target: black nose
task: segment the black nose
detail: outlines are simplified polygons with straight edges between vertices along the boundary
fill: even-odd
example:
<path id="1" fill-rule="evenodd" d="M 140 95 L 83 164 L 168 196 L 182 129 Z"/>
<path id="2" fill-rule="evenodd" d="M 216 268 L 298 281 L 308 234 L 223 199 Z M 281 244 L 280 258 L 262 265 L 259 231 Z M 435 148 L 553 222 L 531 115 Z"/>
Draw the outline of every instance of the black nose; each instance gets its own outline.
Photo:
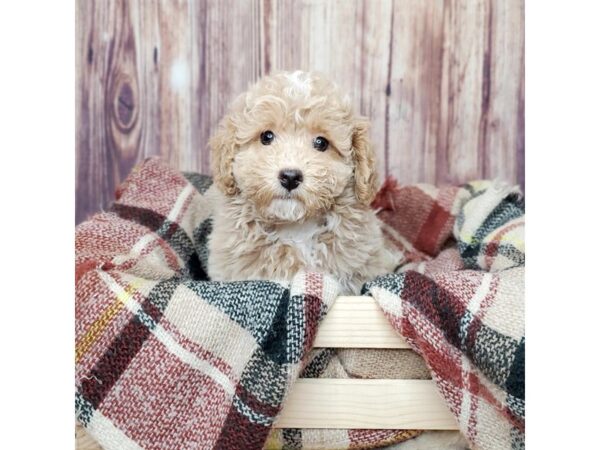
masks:
<path id="1" fill-rule="evenodd" d="M 283 187 L 289 191 L 291 191 L 298 187 L 298 186 L 303 180 L 303 176 L 301 171 L 293 169 L 284 169 L 279 172 L 279 179 L 280 183 Z"/>

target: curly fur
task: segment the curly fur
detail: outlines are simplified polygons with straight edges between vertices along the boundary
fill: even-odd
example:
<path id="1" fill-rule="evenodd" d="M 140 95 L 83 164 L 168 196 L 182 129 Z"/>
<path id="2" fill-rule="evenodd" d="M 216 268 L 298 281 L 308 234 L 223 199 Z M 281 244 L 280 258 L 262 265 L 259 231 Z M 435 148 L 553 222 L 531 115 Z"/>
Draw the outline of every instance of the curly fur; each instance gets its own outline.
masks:
<path id="1" fill-rule="evenodd" d="M 214 229 L 209 242 L 209 276 L 215 280 L 258 279 L 289 279 L 301 269 L 321 271 L 333 274 L 339 279 L 346 293 L 357 293 L 363 283 L 377 275 L 393 271 L 402 256 L 386 245 L 377 219 L 369 206 L 376 193 L 375 155 L 368 136 L 369 122 L 364 118 L 355 116 L 348 96 L 344 96 L 336 85 L 318 74 L 297 71 L 292 73 L 282 72 L 264 78 L 235 100 L 210 141 L 212 168 L 215 185 L 208 193 L 214 205 Z M 303 180 L 299 187 L 289 192 L 280 185 L 277 174 L 284 169 L 293 169 L 302 171 Z M 312 143 L 316 136 L 322 136 L 329 140 L 329 148 L 323 153 L 314 149 Z M 275 138 L 270 145 L 262 145 L 259 135 L 266 130 L 274 131 Z"/>

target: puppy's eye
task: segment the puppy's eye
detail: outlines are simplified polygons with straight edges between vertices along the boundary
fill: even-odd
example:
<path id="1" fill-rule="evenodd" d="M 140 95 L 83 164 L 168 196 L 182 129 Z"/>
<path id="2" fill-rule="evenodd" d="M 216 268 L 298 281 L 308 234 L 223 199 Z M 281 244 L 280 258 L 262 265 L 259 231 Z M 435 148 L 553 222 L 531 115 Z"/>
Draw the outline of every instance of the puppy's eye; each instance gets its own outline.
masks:
<path id="1" fill-rule="evenodd" d="M 270 145 L 274 139 L 275 137 L 274 133 L 272 131 L 268 130 L 261 133 L 260 138 L 262 144 L 265 145 Z"/>
<path id="2" fill-rule="evenodd" d="M 313 147 L 317 150 L 322 152 L 326 150 L 328 147 L 329 143 L 327 139 L 321 136 L 317 136 L 313 141 Z"/>

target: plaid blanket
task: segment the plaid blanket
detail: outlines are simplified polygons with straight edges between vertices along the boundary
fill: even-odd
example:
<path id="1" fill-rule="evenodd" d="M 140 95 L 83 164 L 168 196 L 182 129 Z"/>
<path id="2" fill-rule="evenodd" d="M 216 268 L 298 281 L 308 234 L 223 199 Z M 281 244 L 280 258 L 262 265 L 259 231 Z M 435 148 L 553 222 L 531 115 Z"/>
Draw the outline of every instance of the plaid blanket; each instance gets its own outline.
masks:
<path id="1" fill-rule="evenodd" d="M 327 276 L 314 273 L 299 273 L 291 283 L 249 281 L 224 283 L 207 281 L 202 261 L 206 254 L 201 236 L 210 228 L 209 209 L 201 194 L 209 183 L 205 177 L 190 174 L 187 178 L 152 159 L 136 169 L 117 193 L 117 200 L 110 211 L 99 214 L 76 228 L 76 414 L 78 420 L 105 449 L 180 449 L 205 448 L 244 449 L 261 448 L 290 386 L 298 375 L 312 343 L 318 322 L 337 295 L 339 285 Z"/>
<path id="2" fill-rule="evenodd" d="M 266 437 L 291 385 L 304 367 L 303 376 L 330 376 L 335 360 L 309 352 L 317 325 L 337 294 L 337 283 L 327 276 L 302 272 L 290 284 L 275 281 L 209 282 L 206 275 L 206 240 L 211 230 L 210 208 L 201 194 L 210 186 L 210 178 L 196 174 L 181 174 L 151 159 L 137 167 L 117 191 L 114 206 L 76 228 L 76 412 L 79 423 L 106 449 L 149 448 L 260 448 L 265 445 L 270 448 L 374 448 L 403 441 L 420 433 L 408 430 L 277 430 Z M 386 225 L 385 232 L 406 254 L 404 270 L 413 269 L 416 274 L 438 282 L 434 275 L 446 272 L 467 273 L 465 268 L 499 272 L 512 262 L 517 269 L 523 265 L 518 226 L 506 230 L 506 220 L 487 221 L 486 232 L 479 231 L 480 218 L 488 216 L 491 202 L 470 202 L 490 191 L 485 183 L 438 190 L 427 185 L 399 189 L 389 180 L 374 203 Z M 462 385 L 430 360 L 446 350 L 433 330 L 419 337 L 420 325 L 406 326 L 417 313 L 408 314 L 405 285 L 409 271 L 377 279 L 364 289 L 381 303 L 392 322 L 426 360 L 455 414 L 461 418 L 461 427 L 474 444 L 489 449 L 485 436 L 488 430 L 512 417 L 515 424 L 508 432 L 516 443 L 521 435 L 519 393 L 507 392 L 506 370 L 499 368 L 502 345 L 485 355 L 478 347 L 486 343 L 479 329 L 503 332 L 502 325 L 494 327 L 492 310 L 503 302 L 482 299 L 470 322 L 462 315 L 469 336 L 462 352 Z M 514 283 L 488 282 L 496 294 L 512 288 L 518 317 L 519 278 Z M 513 324 L 512 337 L 521 332 L 512 310 L 502 319 Z M 448 245 L 454 225 L 465 236 L 455 245 Z M 352 370 L 361 377 L 385 369 L 374 366 L 371 371 Z M 511 386 L 519 386 L 518 371 L 513 371 Z M 422 342 L 437 338 L 431 352 Z M 515 362 L 521 354 L 512 352 L 504 359 Z M 498 414 L 481 415 L 490 404 Z M 482 387 L 475 391 L 471 380 L 478 379 Z M 465 403 L 469 412 L 465 423 Z"/>
<path id="3" fill-rule="evenodd" d="M 388 180 L 374 202 L 385 225 L 387 236 L 404 250 L 407 258 L 399 273 L 382 276 L 365 285 L 362 294 L 374 296 L 394 327 L 425 360 L 441 393 L 458 421 L 461 431 L 476 449 L 524 449 L 525 410 L 524 369 L 525 343 L 524 324 L 524 202 L 517 189 L 495 182 L 474 182 L 461 187 L 437 188 L 427 185 L 399 188 L 393 180 Z"/>

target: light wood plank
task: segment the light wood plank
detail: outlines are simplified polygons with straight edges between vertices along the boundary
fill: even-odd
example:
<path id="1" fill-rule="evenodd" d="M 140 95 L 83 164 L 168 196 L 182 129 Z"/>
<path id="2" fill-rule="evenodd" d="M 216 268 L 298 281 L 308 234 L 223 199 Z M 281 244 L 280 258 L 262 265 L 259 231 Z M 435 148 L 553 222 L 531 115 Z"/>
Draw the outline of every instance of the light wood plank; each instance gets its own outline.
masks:
<path id="1" fill-rule="evenodd" d="M 160 74 L 159 102 L 160 106 L 160 140 L 161 154 L 174 167 L 178 167 L 182 170 L 190 170 L 196 167 L 198 153 L 192 151 L 191 141 L 192 137 L 192 109 L 193 99 L 192 72 L 192 57 L 190 11 L 190 3 L 186 0 L 160 0 L 158 8 L 160 43 L 158 50 Z"/>
<path id="2" fill-rule="evenodd" d="M 484 84 L 488 82 L 489 62 L 486 58 L 489 0 L 450 0 L 444 3 L 443 27 L 444 31 L 444 50 L 442 60 L 440 111 L 436 176 L 436 182 L 456 184 L 483 177 L 483 158 L 482 127 L 485 123 L 485 117 L 482 109 Z"/>
<path id="3" fill-rule="evenodd" d="M 286 401 L 282 413 L 274 426 L 281 428 L 314 428 L 421 429 L 452 430 L 458 429 L 456 421 L 436 389 L 434 382 L 429 380 L 371 380 L 349 379 L 299 379 L 294 385 Z"/>
<path id="4" fill-rule="evenodd" d="M 151 67 L 152 51 L 155 40 L 152 31 L 153 18 L 156 14 L 150 1 L 141 5 L 139 1 L 110 0 L 106 1 L 77 1 L 77 40 L 76 63 L 78 69 L 76 105 L 77 128 L 76 175 L 76 195 L 78 207 L 76 220 L 81 221 L 90 214 L 106 207 L 113 201 L 115 188 L 127 175 L 135 164 L 150 154 L 158 153 L 158 140 L 157 133 L 159 100 L 158 95 L 157 75 Z"/>
<path id="5" fill-rule="evenodd" d="M 274 20 L 270 22 L 268 42 L 273 54 L 270 60 L 271 70 L 301 70 L 321 72 L 340 85 L 344 91 L 350 93 L 356 105 L 360 100 L 360 90 L 355 90 L 357 80 L 360 80 L 360 44 L 361 29 L 362 6 L 359 0 L 350 0 L 342 2 L 333 2 L 326 0 L 313 0 L 301 2 L 287 0 L 283 2 L 271 2 Z"/>
<path id="6" fill-rule="evenodd" d="M 234 0 L 207 0 L 200 3 L 193 3 L 196 54 L 200 54 L 202 59 L 198 58 L 198 70 L 193 73 L 196 88 L 193 109 L 195 138 L 192 147 L 187 149 L 201 156 L 198 166 L 189 168 L 209 173 L 209 151 L 207 145 L 208 140 L 215 130 L 231 102 L 261 76 L 259 0 L 238 1 Z"/>
<path id="7" fill-rule="evenodd" d="M 303 39 L 298 39 L 302 34 L 303 16 L 311 5 L 304 2 L 299 2 L 292 0 L 262 0 L 261 5 L 262 18 L 261 25 L 261 62 L 264 74 L 268 74 L 274 71 L 283 70 L 304 70 L 308 68 L 303 60 L 303 49 L 306 45 Z"/>
<path id="8" fill-rule="evenodd" d="M 369 119 L 371 124 L 370 133 L 371 142 L 376 155 L 376 167 L 380 182 L 382 182 L 388 171 L 389 160 L 388 153 L 396 150 L 396 146 L 390 148 L 387 137 L 390 100 L 389 91 L 389 79 L 391 40 L 393 35 L 392 28 L 392 0 L 382 0 L 375 2 L 362 2 L 357 10 L 357 29 L 360 33 L 355 37 L 355 41 L 349 44 L 355 48 L 354 67 L 356 74 L 351 92 L 354 100 L 356 111 Z M 347 76 L 343 71 L 337 75 L 343 78 Z M 343 59 L 348 55 L 342 54 Z"/>
<path id="9" fill-rule="evenodd" d="M 418 0 L 395 0 L 393 7 L 393 32 L 390 47 L 388 103 L 385 135 L 388 158 L 388 173 L 398 178 L 402 184 L 427 182 L 435 184 L 438 159 L 438 133 L 440 122 L 440 91 L 442 75 L 442 58 L 444 50 L 443 18 L 445 1 L 441 0 L 422 1 Z"/>
<path id="10" fill-rule="evenodd" d="M 522 171 L 524 144 L 524 34 L 524 0 L 509 0 L 507 1 L 490 3 L 488 32 L 489 76 L 485 98 L 487 106 L 485 119 L 484 140 L 484 178 L 500 178 L 510 182 L 523 184 L 524 180 L 519 176 Z"/>
<path id="11" fill-rule="evenodd" d="M 76 59 L 77 72 L 76 91 L 76 201 L 77 205 L 76 222 L 80 222 L 106 206 L 111 201 L 114 184 L 114 166 L 119 164 L 119 157 L 114 158 L 110 155 L 107 129 L 111 128 L 105 106 L 109 94 L 106 81 L 109 75 L 113 50 L 118 32 L 115 28 L 113 18 L 120 15 L 124 21 L 123 13 L 115 11 L 115 1 L 101 2 L 79 0 L 77 4 L 76 31 L 77 38 Z"/>
<path id="12" fill-rule="evenodd" d="M 160 146 L 161 124 L 160 77 L 160 32 L 158 0 L 130 0 L 129 5 L 135 39 L 139 86 L 139 121 L 142 126 L 140 127 L 139 148 L 136 163 L 150 156 L 160 155 L 167 161 L 169 154 L 162 155 Z"/>
<path id="13" fill-rule="evenodd" d="M 337 298 L 332 307 L 320 325 L 314 343 L 314 347 L 337 348 L 410 348 L 405 340 L 396 332 L 372 297 L 362 296 L 342 296 Z"/>

